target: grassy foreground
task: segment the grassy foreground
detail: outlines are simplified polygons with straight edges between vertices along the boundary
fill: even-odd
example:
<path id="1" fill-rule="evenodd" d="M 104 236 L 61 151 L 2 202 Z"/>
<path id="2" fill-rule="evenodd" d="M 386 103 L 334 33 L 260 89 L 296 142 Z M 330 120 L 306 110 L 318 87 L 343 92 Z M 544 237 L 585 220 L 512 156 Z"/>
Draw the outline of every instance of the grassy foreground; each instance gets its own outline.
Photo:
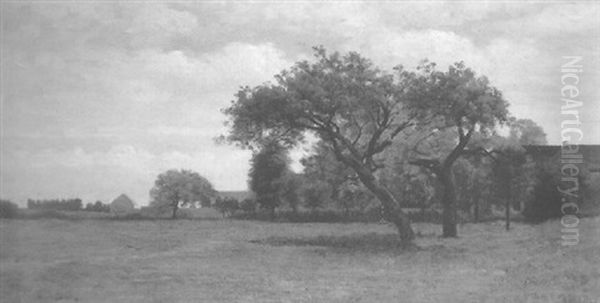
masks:
<path id="1" fill-rule="evenodd" d="M 516 223 L 510 232 L 505 232 L 502 223 L 467 224 L 460 226 L 460 239 L 442 239 L 438 237 L 441 227 L 430 224 L 414 224 L 419 236 L 415 246 L 407 249 L 399 247 L 392 227 L 381 224 L 295 224 L 221 220 L 204 221 L 194 220 L 122 221 L 100 220 L 0 220 L 0 301 L 5 302 L 591 302 L 600 302 L 600 218 L 585 218 L 580 223 L 580 244 L 564 248 L 560 244 L 560 222 L 556 221 L 533 226 Z"/>

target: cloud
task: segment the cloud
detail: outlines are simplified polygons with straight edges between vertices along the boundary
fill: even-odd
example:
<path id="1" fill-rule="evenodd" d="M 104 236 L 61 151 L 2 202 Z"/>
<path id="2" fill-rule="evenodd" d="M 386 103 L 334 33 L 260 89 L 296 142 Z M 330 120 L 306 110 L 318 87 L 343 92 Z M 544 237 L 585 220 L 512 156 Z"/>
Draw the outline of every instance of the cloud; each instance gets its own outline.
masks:
<path id="1" fill-rule="evenodd" d="M 2 15 L 2 194 L 56 196 L 62 193 L 113 198 L 123 191 L 144 200 L 155 175 L 168 168 L 189 167 L 207 175 L 219 188 L 245 188 L 248 154 L 232 147 L 214 145 L 212 138 L 222 133 L 224 116 L 218 110 L 227 105 L 240 85 L 259 85 L 297 60 L 311 57 L 311 46 L 322 44 L 331 50 L 358 51 L 386 70 L 400 63 L 411 69 L 424 57 L 437 62 L 442 69 L 460 59 L 501 89 L 518 116 L 532 118 L 544 126 L 552 143 L 558 141 L 557 72 L 562 54 L 582 54 L 586 59 L 582 95 L 589 110 L 581 116 L 592 120 L 597 97 L 598 59 L 595 43 L 598 32 L 598 5 L 585 3 L 570 4 L 470 2 L 413 2 L 391 3 L 330 2 L 256 3 L 99 3 L 11 3 L 3 4 Z M 303 153 L 299 148 L 292 156 L 298 158 Z"/>
<path id="2" fill-rule="evenodd" d="M 184 36 L 193 33 L 198 25 L 196 17 L 188 12 L 175 10 L 170 8 L 165 3 L 152 3 L 141 6 L 132 19 L 130 26 L 124 31 L 132 37 L 131 45 L 140 46 L 157 46 L 164 45 L 165 42 L 169 42 L 173 38 L 179 36 Z"/>
<path id="3" fill-rule="evenodd" d="M 497 26 L 501 26 L 506 31 L 511 31 L 514 35 L 519 37 L 546 36 L 550 36 L 576 34 L 596 30 L 600 24 L 598 17 L 600 10 L 599 5 L 592 5 L 582 2 L 575 2 L 571 3 L 565 3 L 548 5 L 524 15 L 501 22 L 498 22 Z"/>
<path id="4" fill-rule="evenodd" d="M 88 199 L 110 199 L 124 191 L 141 201 L 147 200 L 147 192 L 157 174 L 170 168 L 188 168 L 200 172 L 222 189 L 241 189 L 246 187 L 248 154 L 233 147 L 215 145 L 212 139 L 224 132 L 224 117 L 218 110 L 228 105 L 239 85 L 255 85 L 271 80 L 273 75 L 291 64 L 284 52 L 271 43 L 252 44 L 233 41 L 217 49 L 203 53 L 164 49 L 157 46 L 174 37 L 189 34 L 196 26 L 192 18 L 184 18 L 181 24 L 170 25 L 169 20 L 181 15 L 170 11 L 158 20 L 142 19 L 131 23 L 115 19 L 120 28 L 116 33 L 134 34 L 140 37 L 159 31 L 162 25 L 174 29 L 152 41 L 116 47 L 107 47 L 111 42 L 104 37 L 70 28 L 62 18 L 69 13 L 77 20 L 81 11 L 70 12 L 61 8 L 47 11 L 37 8 L 55 27 L 54 37 L 68 36 L 81 43 L 67 44 L 61 52 L 54 49 L 44 40 L 40 46 L 19 51 L 20 43 L 7 43 L 8 54 L 3 54 L 3 72 L 8 76 L 3 81 L 3 99 L 2 195 L 23 200 L 27 197 L 58 197 L 66 193 Z M 39 23 L 31 21 L 31 26 L 17 26 L 17 32 L 30 31 L 32 35 L 37 35 L 34 29 L 40 29 Z M 166 7 L 149 7 L 155 14 Z M 8 42 L 21 42 L 15 34 Z M 108 10 L 104 16 L 111 16 L 115 12 Z M 54 178 L 53 173 L 60 174 L 62 178 Z M 114 27 L 109 21 L 105 26 Z"/>
<path id="5" fill-rule="evenodd" d="M 38 128 L 40 122 L 62 128 L 78 126 L 84 128 L 113 127 L 118 124 L 124 128 L 146 128 L 157 123 L 170 123 L 186 119 L 193 114 L 199 114 L 196 118 L 199 124 L 209 120 L 211 126 L 221 128 L 221 123 L 214 124 L 215 117 L 220 117 L 219 108 L 226 106 L 240 85 L 256 85 L 273 79 L 273 75 L 293 63 L 284 59 L 285 54 L 271 44 L 257 44 L 232 43 L 214 52 L 199 54 L 189 54 L 178 51 L 165 52 L 154 49 L 146 49 L 134 52 L 115 50 L 78 49 L 59 54 L 50 54 L 42 51 L 29 61 L 19 61 L 14 58 L 8 58 L 6 73 L 10 77 L 2 83 L 8 88 L 2 105 L 13 114 L 7 117 L 8 133 L 29 132 L 44 132 Z"/>
<path id="6" fill-rule="evenodd" d="M 160 87 L 168 86 L 186 93 L 192 92 L 205 94 L 210 93 L 234 90 L 241 85 L 257 85 L 263 82 L 273 79 L 273 75 L 294 63 L 285 59 L 285 53 L 270 43 L 265 43 L 256 45 L 237 42 L 233 42 L 216 51 L 196 55 L 185 53 L 181 51 L 159 52 L 155 50 L 146 50 L 139 52 L 133 59 L 136 66 L 151 77 L 150 81 Z"/>

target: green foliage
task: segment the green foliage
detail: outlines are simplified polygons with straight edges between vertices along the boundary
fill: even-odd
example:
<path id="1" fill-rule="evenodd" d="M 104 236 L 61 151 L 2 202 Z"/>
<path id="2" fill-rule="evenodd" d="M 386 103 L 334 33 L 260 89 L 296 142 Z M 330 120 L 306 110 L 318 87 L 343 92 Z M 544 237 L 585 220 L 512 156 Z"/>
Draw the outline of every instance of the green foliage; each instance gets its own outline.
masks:
<path id="1" fill-rule="evenodd" d="M 394 77 L 379 70 L 368 60 L 355 53 L 342 56 L 336 52 L 329 56 L 323 48 L 315 48 L 316 64 L 302 61 L 276 76 L 277 84 L 266 84 L 253 88 L 246 87 L 238 92 L 236 101 L 223 112 L 231 118 L 228 140 L 246 147 L 260 145 L 267 138 L 277 138 L 285 144 L 294 144 L 303 138 L 306 131 L 311 131 L 329 144 L 334 141 L 341 143 L 341 136 L 351 141 L 357 140 L 353 147 L 360 153 L 373 152 L 375 148 L 382 148 L 381 144 L 396 132 L 401 114 L 400 90 L 394 85 Z M 337 131 L 336 138 L 332 138 L 332 131 Z M 375 116 L 379 113 L 379 119 Z"/>
<path id="2" fill-rule="evenodd" d="M 323 206 L 328 199 L 330 195 L 328 185 L 324 184 L 314 181 L 304 187 L 303 191 L 303 195 L 304 205 L 314 211 L 318 208 Z"/>
<path id="3" fill-rule="evenodd" d="M 455 127 L 469 130 L 478 127 L 479 132 L 492 131 L 496 124 L 508 121 L 508 104 L 499 90 L 491 85 L 486 77 L 476 75 L 474 71 L 466 67 L 462 61 L 449 67 L 447 71 L 438 71 L 435 64 L 425 61 L 418 68 L 419 72 L 410 92 L 409 97 L 414 106 L 420 109 L 421 114 L 437 118 L 432 120 L 426 120 L 427 124 L 432 121 L 439 127 Z"/>
<path id="4" fill-rule="evenodd" d="M 281 179 L 280 184 L 279 192 L 281 200 L 294 211 L 297 211 L 300 201 L 300 190 L 303 185 L 303 175 L 294 173 L 294 172 L 288 170 Z"/>
<path id="5" fill-rule="evenodd" d="M 221 213 L 223 217 L 228 217 L 232 216 L 235 212 L 235 211 L 239 209 L 239 203 L 235 198 L 227 197 L 224 198 L 220 196 L 216 198 L 214 207 Z"/>
<path id="6" fill-rule="evenodd" d="M 435 191 L 432 174 L 428 171 L 420 167 L 409 164 L 406 157 L 402 154 L 402 150 L 408 145 L 402 144 L 395 144 L 388 152 L 392 154 L 397 152 L 397 155 L 389 157 L 389 164 L 381 170 L 381 178 L 390 190 L 397 198 L 403 207 L 413 207 L 426 208 L 431 206 Z"/>
<path id="7" fill-rule="evenodd" d="M 101 201 L 97 201 L 93 204 L 88 202 L 83 210 L 87 211 L 98 212 L 110 212 L 110 205 L 102 203 Z"/>
<path id="8" fill-rule="evenodd" d="M 437 71 L 433 63 L 425 62 L 419 66 L 417 72 L 409 72 L 398 66 L 393 74 L 383 72 L 373 65 L 371 61 L 354 52 L 343 56 L 338 53 L 328 54 L 323 47 L 315 48 L 316 63 L 302 61 L 276 76 L 277 84 L 266 84 L 253 88 L 245 87 L 238 92 L 237 99 L 223 112 L 231 118 L 229 140 L 245 147 L 261 146 L 265 140 L 275 138 L 284 145 L 293 145 L 302 141 L 306 133 L 314 133 L 343 165 L 342 169 L 349 168 L 368 189 L 377 195 L 389 220 L 394 221 L 403 237 L 411 238 L 413 234 L 398 201 L 394 198 L 375 172 L 387 165 L 382 153 L 391 146 L 398 134 L 413 130 L 419 130 L 426 137 L 410 143 L 417 145 L 424 141 L 430 145 L 418 153 L 427 168 L 436 167 L 436 175 L 443 176 L 442 183 L 446 189 L 453 189 L 450 179 L 452 165 L 465 149 L 475 132 L 484 137 L 493 134 L 495 126 L 508 120 L 507 104 L 499 90 L 489 84 L 485 77 L 479 77 L 462 63 L 457 63 L 445 71 Z M 323 177 L 329 184 L 333 197 L 339 194 L 338 186 L 342 183 L 334 178 Z M 443 200 L 454 207 L 454 191 L 449 190 Z M 311 174 L 338 170 L 334 167 L 317 167 Z M 339 177 L 345 174 L 334 172 L 330 176 Z M 322 163 L 321 159 L 311 159 L 315 163 Z"/>
<path id="9" fill-rule="evenodd" d="M 316 180 L 328 186 L 331 193 L 331 198 L 335 200 L 338 198 L 344 183 L 352 179 L 356 179 L 356 174 L 351 169 L 336 159 L 334 152 L 328 144 L 322 140 L 319 140 L 313 149 L 313 153 L 311 155 L 301 159 L 301 162 L 304 167 L 304 175 L 307 180 Z"/>
<path id="10" fill-rule="evenodd" d="M 17 217 L 18 213 L 18 205 L 8 200 L 0 200 L 0 218 L 13 218 Z"/>
<path id="11" fill-rule="evenodd" d="M 376 197 L 368 190 L 362 185 L 351 182 L 347 182 L 342 185 L 340 190 L 340 194 L 336 202 L 337 206 L 341 208 L 345 212 L 343 213 L 349 214 L 353 211 L 357 211 L 361 212 L 366 211 L 369 207 L 374 208 L 378 205 Z"/>
<path id="12" fill-rule="evenodd" d="M 241 89 L 236 96 L 236 100 L 224 112 L 230 119 L 230 131 L 227 139 L 244 147 L 254 148 L 263 146 L 265 141 L 274 140 L 287 147 L 302 141 L 308 132 L 320 138 L 334 153 L 337 160 L 353 170 L 369 190 L 379 193 L 379 200 L 385 207 L 388 218 L 396 224 L 401 237 L 408 241 L 414 238 L 414 233 L 410 227 L 410 222 L 393 197 L 382 185 L 374 173 L 382 165 L 376 156 L 390 146 L 396 136 L 410 126 L 413 115 L 405 108 L 404 95 L 415 75 L 400 70 L 394 75 L 383 72 L 373 65 L 371 61 L 354 52 L 343 56 L 338 53 L 328 54 L 324 48 L 318 46 L 315 50 L 316 62 L 312 63 L 305 61 L 298 62 L 291 68 L 276 75 L 277 84 L 269 83 L 252 88 L 246 87 Z M 260 200 L 267 200 L 273 210 L 276 203 L 272 193 L 270 197 L 257 197 L 260 204 L 266 204 Z"/>
<path id="13" fill-rule="evenodd" d="M 541 172 L 538 176 L 538 180 L 534 188 L 534 198 L 527 203 L 522 213 L 527 220 L 534 222 L 541 222 L 553 218 L 557 218 L 561 216 L 561 196 L 558 190 L 558 186 L 559 184 L 555 177 L 550 173 L 546 172 Z"/>
<path id="14" fill-rule="evenodd" d="M 175 218 L 177 211 L 180 206 L 191 204 L 198 202 L 204 203 L 210 203 L 212 197 L 217 194 L 212 185 L 208 180 L 197 173 L 189 170 L 170 170 L 158 176 L 154 186 L 150 192 L 151 200 L 151 206 L 156 207 L 161 209 L 169 207 L 172 211 L 172 218 Z"/>
<path id="15" fill-rule="evenodd" d="M 351 167 L 366 173 L 378 169 L 378 162 L 374 157 L 390 145 L 395 136 L 410 126 L 410 113 L 402 102 L 405 98 L 404 94 L 414 75 L 400 70 L 394 75 L 383 72 L 377 68 L 367 59 L 356 53 L 350 53 L 343 56 L 338 53 L 329 54 L 322 48 L 315 48 L 316 64 L 303 61 L 276 76 L 277 84 L 266 84 L 253 88 L 245 87 L 236 95 L 237 99 L 224 112 L 230 119 L 230 131 L 227 139 L 242 146 L 251 148 L 263 145 L 265 140 L 275 138 L 284 145 L 293 145 L 301 141 L 306 133 L 312 133 L 322 140 L 322 145 L 335 153 L 335 160 L 343 162 L 343 168 Z"/>
<path id="16" fill-rule="evenodd" d="M 256 200 L 247 198 L 240 202 L 239 207 L 242 211 L 249 213 L 253 213 L 256 211 L 256 207 L 257 205 Z"/>
<path id="17" fill-rule="evenodd" d="M 425 121 L 418 131 L 418 140 L 414 149 L 417 159 L 410 162 L 430 169 L 436 175 L 441 185 L 443 194 L 440 195 L 444 210 L 443 235 L 447 237 L 457 237 L 457 204 L 456 183 L 453 177 L 453 166 L 459 158 L 472 152 L 479 153 L 485 148 L 481 146 L 473 146 L 471 139 L 475 137 L 486 138 L 495 134 L 495 126 L 508 122 L 508 103 L 502 96 L 501 92 L 490 84 L 486 77 L 478 76 L 461 62 L 449 67 L 447 72 L 437 71 L 434 63 L 424 62 L 421 66 L 409 98 Z"/>
<path id="18" fill-rule="evenodd" d="M 514 141 L 518 142 L 521 146 L 528 145 L 543 145 L 547 144 L 546 134 L 542 128 L 533 121 L 529 119 L 511 119 L 509 124 L 510 130 L 509 138 Z"/>
<path id="19" fill-rule="evenodd" d="M 259 152 L 255 153 L 251 161 L 251 168 L 249 174 L 250 182 L 250 188 L 256 195 L 256 199 L 261 208 L 268 209 L 272 211 L 280 205 L 280 195 L 282 188 L 282 180 L 288 171 L 289 160 L 286 149 L 277 141 L 272 141 L 265 144 Z"/>

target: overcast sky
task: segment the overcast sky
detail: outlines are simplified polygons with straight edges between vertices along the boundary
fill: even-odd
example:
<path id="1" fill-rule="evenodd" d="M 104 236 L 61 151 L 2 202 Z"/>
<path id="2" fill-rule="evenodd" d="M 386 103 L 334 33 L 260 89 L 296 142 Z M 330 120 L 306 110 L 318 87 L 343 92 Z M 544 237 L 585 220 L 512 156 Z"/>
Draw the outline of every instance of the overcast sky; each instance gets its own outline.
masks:
<path id="1" fill-rule="evenodd" d="M 296 3 L 209 3 L 199 4 L 156 2 L 141 4 L 86 2 L 77 4 L 59 1 L 50 3 L 1 3 L 1 61 L 1 196 L 23 204 L 26 198 L 82 197 L 86 203 L 99 199 L 107 203 L 121 193 L 129 194 L 139 206 L 147 203 L 149 190 L 158 174 L 170 168 L 192 169 L 207 177 L 219 189 L 245 189 L 250 153 L 233 147 L 214 144 L 213 138 L 225 132 L 224 117 L 218 110 L 228 105 L 239 86 L 261 84 L 283 69 L 312 54 L 311 46 L 322 45 L 331 50 L 358 51 L 386 70 L 399 64 L 412 68 L 425 57 L 443 67 L 460 60 L 490 79 L 504 94 L 511 104 L 511 113 L 520 118 L 530 118 L 543 126 L 551 143 L 560 144 L 560 65 L 565 62 L 562 56 L 583 56 L 583 72 L 580 83 L 581 117 L 585 143 L 600 143 L 599 60 L 600 6 L 592 2 L 544 4 L 540 3 L 440 2 L 410 2 L 381 4 L 348 2 L 322 4 Z"/>

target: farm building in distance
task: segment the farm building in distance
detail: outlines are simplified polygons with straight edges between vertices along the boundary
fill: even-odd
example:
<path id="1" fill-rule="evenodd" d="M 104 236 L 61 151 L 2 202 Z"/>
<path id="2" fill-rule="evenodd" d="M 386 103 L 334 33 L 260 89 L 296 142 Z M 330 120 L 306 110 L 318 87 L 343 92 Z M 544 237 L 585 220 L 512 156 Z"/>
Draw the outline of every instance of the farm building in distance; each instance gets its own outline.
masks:
<path id="1" fill-rule="evenodd" d="M 119 215 L 123 215 L 131 213 L 135 211 L 135 205 L 133 201 L 125 194 L 122 194 L 116 198 L 112 201 L 110 205 L 110 209 L 111 213 Z"/>

